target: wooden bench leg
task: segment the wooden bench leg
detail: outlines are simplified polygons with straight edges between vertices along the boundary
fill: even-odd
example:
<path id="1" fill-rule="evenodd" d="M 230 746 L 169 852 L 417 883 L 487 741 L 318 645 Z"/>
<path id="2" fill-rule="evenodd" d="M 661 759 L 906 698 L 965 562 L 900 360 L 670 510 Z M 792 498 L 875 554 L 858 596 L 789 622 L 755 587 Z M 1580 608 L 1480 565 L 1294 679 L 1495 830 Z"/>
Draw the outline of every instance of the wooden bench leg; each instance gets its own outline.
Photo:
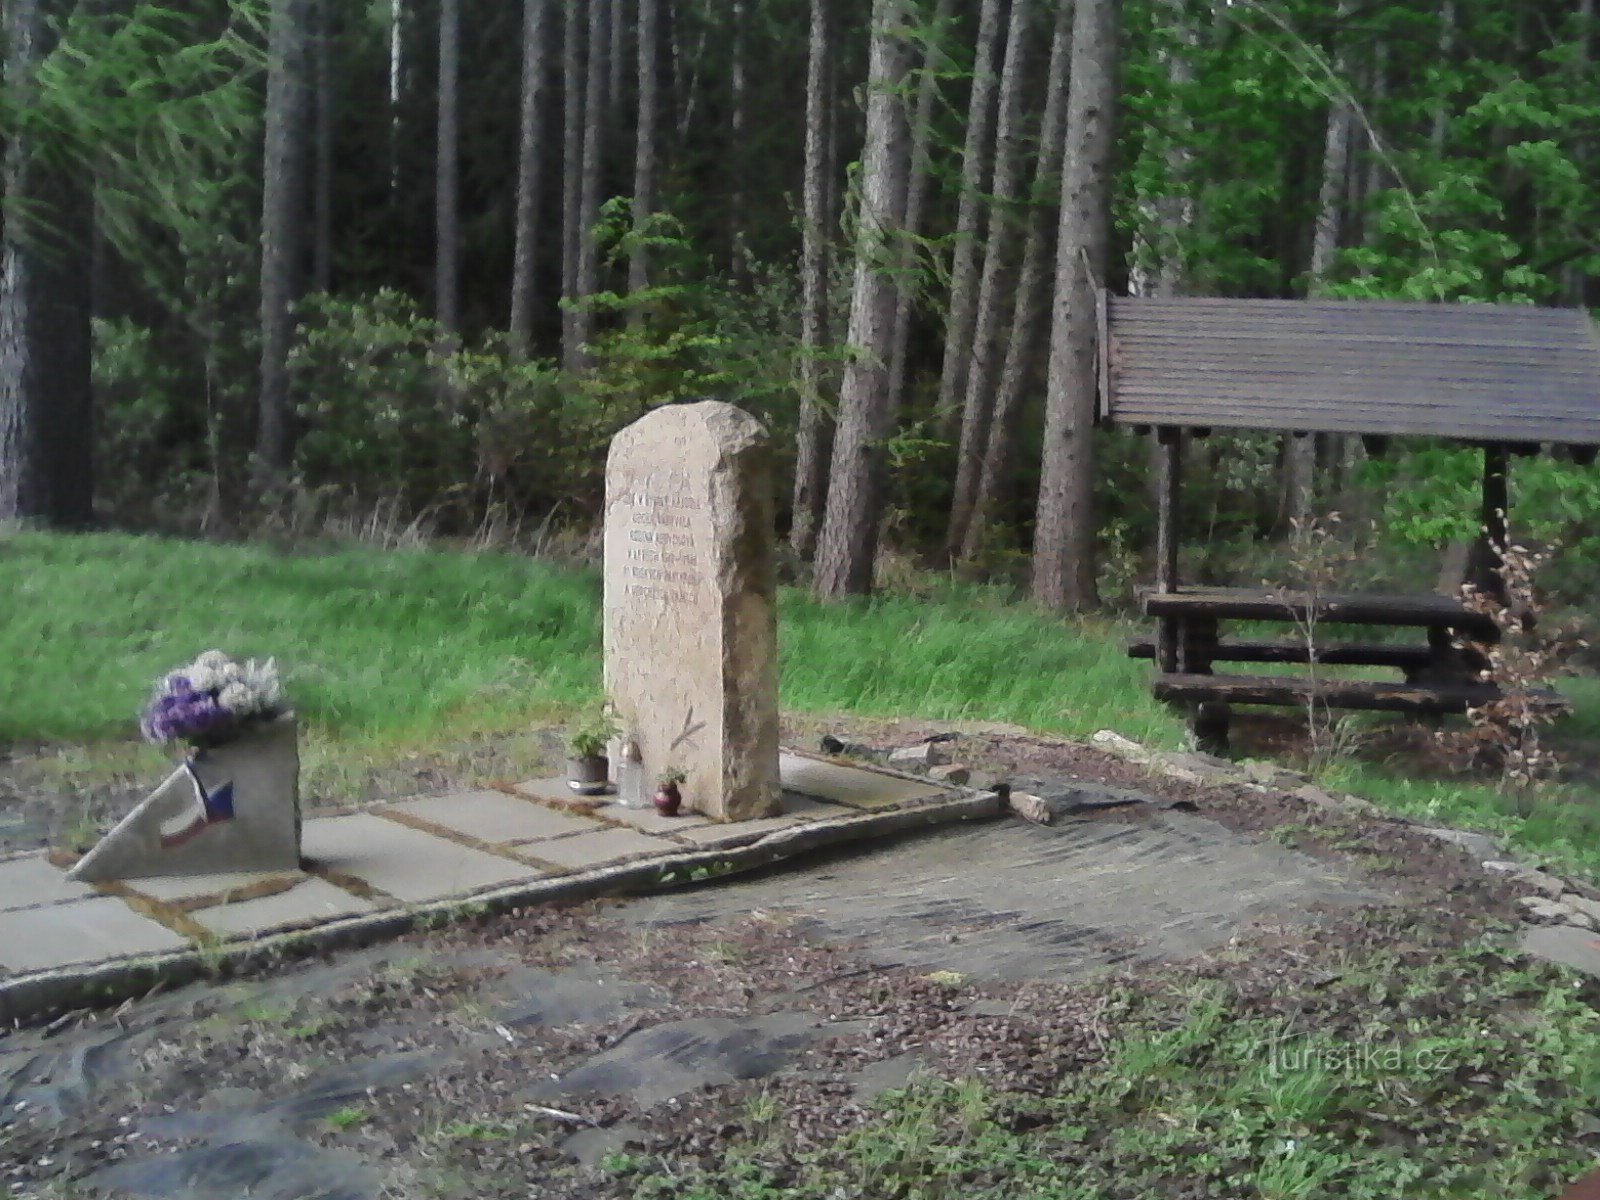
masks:
<path id="1" fill-rule="evenodd" d="M 1201 701 L 1193 707 L 1191 725 L 1197 748 L 1200 752 L 1221 756 L 1227 754 L 1229 749 L 1229 729 L 1231 713 L 1229 705 L 1219 701 Z"/>

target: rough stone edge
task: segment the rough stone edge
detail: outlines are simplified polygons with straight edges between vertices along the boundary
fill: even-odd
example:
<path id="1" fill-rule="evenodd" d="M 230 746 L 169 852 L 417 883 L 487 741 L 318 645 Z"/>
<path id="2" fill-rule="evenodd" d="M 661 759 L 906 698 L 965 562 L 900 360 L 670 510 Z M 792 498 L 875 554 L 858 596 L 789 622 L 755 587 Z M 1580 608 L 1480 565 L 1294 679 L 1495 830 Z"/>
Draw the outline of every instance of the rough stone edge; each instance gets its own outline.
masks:
<path id="1" fill-rule="evenodd" d="M 858 812 L 775 831 L 748 845 L 650 857 L 596 868 L 586 873 L 539 879 L 449 897 L 408 908 L 362 915 L 207 948 L 39 972 L 0 982 L 0 1021 L 19 1024 L 70 1008 L 107 1005 L 210 975 L 225 977 L 234 972 L 324 951 L 360 946 L 398 936 L 434 919 L 505 912 L 529 904 L 586 900 L 610 894 L 650 890 L 669 874 L 716 867 L 719 875 L 756 869 L 797 855 L 849 841 L 890 836 L 957 821 L 990 819 L 1004 815 L 997 793 L 979 792 L 882 812 Z"/>

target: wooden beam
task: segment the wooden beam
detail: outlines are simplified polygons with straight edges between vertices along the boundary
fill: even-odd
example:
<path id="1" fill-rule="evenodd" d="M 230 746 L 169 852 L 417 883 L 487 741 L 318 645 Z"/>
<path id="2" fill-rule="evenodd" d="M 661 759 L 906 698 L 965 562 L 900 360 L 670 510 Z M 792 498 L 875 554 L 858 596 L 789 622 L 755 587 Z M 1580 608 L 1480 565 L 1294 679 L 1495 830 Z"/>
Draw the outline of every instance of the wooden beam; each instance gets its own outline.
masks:
<path id="1" fill-rule="evenodd" d="M 1160 451 L 1156 577 L 1156 587 L 1159 592 L 1168 593 L 1175 591 L 1178 585 L 1178 555 L 1180 532 L 1178 525 L 1178 511 L 1181 487 L 1182 429 L 1163 427 L 1158 432 Z"/>

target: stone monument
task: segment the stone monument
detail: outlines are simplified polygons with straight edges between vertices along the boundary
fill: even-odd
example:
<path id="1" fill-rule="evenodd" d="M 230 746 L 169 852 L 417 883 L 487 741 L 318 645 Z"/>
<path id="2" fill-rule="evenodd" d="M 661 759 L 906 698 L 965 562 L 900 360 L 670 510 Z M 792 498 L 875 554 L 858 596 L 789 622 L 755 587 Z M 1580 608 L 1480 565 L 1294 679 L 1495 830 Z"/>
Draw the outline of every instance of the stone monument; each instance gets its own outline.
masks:
<path id="1" fill-rule="evenodd" d="M 651 782 L 673 767 L 684 771 L 684 805 L 715 819 L 733 821 L 776 815 L 780 810 L 777 686 L 773 482 L 768 434 L 757 419 L 728 403 L 708 401 L 657 408 L 615 436 L 607 461 L 604 545 L 604 674 L 606 691 L 625 737 L 637 740 Z"/>

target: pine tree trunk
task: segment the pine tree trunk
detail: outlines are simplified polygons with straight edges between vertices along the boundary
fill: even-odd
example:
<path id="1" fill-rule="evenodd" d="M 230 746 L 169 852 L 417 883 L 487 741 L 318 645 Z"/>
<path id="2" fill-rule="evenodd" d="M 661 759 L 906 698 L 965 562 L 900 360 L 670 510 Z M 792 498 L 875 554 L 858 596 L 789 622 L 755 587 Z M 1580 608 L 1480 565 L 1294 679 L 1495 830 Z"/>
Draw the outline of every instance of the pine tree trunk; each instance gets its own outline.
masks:
<path id="1" fill-rule="evenodd" d="M 1037 355 L 1041 334 L 1041 321 L 1048 299 L 1050 253 L 1058 208 L 1063 140 L 1071 46 L 1072 2 L 1063 0 L 1058 7 L 1046 81 L 1046 101 L 1040 128 L 1040 147 L 1024 249 L 1015 292 L 1012 319 L 971 514 L 960 550 L 961 561 L 972 562 L 981 554 L 989 525 L 1010 475 L 1010 463 L 1025 386 Z"/>
<path id="2" fill-rule="evenodd" d="M 948 319 L 946 323 L 943 366 L 936 409 L 941 432 L 947 436 L 954 434 L 967 379 L 979 268 L 977 234 L 984 203 L 980 192 L 988 170 L 997 83 L 996 61 L 1000 39 L 1001 0 L 982 0 L 963 158 L 963 168 L 952 262 Z"/>
<path id="3" fill-rule="evenodd" d="M 1076 0 L 1075 19 L 1051 336 L 1042 471 L 1036 520 L 1032 588 L 1034 600 L 1050 608 L 1083 611 L 1097 604 L 1092 496 L 1097 378 L 1096 330 L 1097 288 L 1104 285 L 1108 260 L 1110 176 L 1117 65 L 1117 0 Z"/>
<path id="4" fill-rule="evenodd" d="M 744 183 L 744 157 L 746 147 L 747 107 L 746 47 L 748 28 L 746 0 L 731 0 L 730 23 L 730 138 L 729 151 L 732 161 L 730 174 L 729 257 L 729 271 L 736 279 L 743 274 L 747 265 L 746 201 Z"/>
<path id="5" fill-rule="evenodd" d="M 0 521 L 25 521 L 66 528 L 86 526 L 93 518 L 93 462 L 90 313 L 90 251 L 93 208 L 87 175 L 77 164 L 51 162 L 22 130 L 12 129 L 6 141 L 0 175 L 4 190 L 0 236 Z M 36 90 L 36 69 L 51 49 L 62 10 L 40 0 L 10 0 L 4 11 L 4 89 L 8 108 L 26 113 Z"/>
<path id="6" fill-rule="evenodd" d="M 1340 98 L 1331 103 L 1326 125 L 1321 184 L 1308 273 L 1307 295 L 1315 297 L 1324 291 L 1338 254 L 1349 163 L 1353 114 L 1349 104 Z M 1290 435 L 1285 444 L 1282 525 L 1287 526 L 1310 517 L 1314 507 L 1319 443 L 1315 437 Z M 1342 0 L 1338 11 L 1341 19 L 1349 14 L 1349 0 Z M 1341 78 L 1346 76 L 1344 55 L 1335 58 Z M 1326 441 L 1320 445 L 1323 459 L 1329 455 Z"/>
<path id="7" fill-rule="evenodd" d="M 324 293 L 331 292 L 333 283 L 333 196 L 335 117 L 337 106 L 337 90 L 333 69 L 334 49 L 338 30 L 336 0 L 319 0 L 315 53 L 315 70 L 316 112 L 313 220 L 313 290 Z"/>
<path id="8" fill-rule="evenodd" d="M 796 555 L 807 562 L 814 553 L 817 529 L 824 509 L 828 470 L 828 425 L 822 405 L 823 377 L 822 350 L 827 341 L 829 254 L 831 242 L 827 204 L 828 187 L 827 128 L 832 97 L 828 89 L 829 63 L 835 51 L 831 0 L 811 0 L 807 80 L 801 276 L 802 298 L 799 374 L 800 405 L 790 541 Z"/>
<path id="9" fill-rule="evenodd" d="M 524 0 L 518 158 L 513 261 L 510 302 L 509 335 L 514 354 L 525 358 L 531 345 L 540 226 L 538 217 L 543 141 L 541 92 L 547 41 L 548 0 Z"/>
<path id="10" fill-rule="evenodd" d="M 579 232 L 576 294 L 577 306 L 571 355 L 567 363 L 568 370 L 579 370 L 587 365 L 589 345 L 594 336 L 595 314 L 587 301 L 599 290 L 599 249 L 596 230 L 601 206 L 600 192 L 606 116 L 605 103 L 607 37 L 605 5 L 593 2 L 589 7 L 588 53 L 584 105 L 583 144 L 579 212 Z"/>
<path id="11" fill-rule="evenodd" d="M 628 286 L 630 294 L 637 296 L 649 287 L 648 249 L 643 240 L 655 204 L 657 111 L 658 107 L 658 0 L 638 0 L 638 96 L 632 212 L 635 240 L 630 254 Z M 643 312 L 636 306 L 629 309 L 629 320 L 636 325 L 642 320 Z"/>
<path id="12" fill-rule="evenodd" d="M 568 370 L 575 369 L 578 361 L 577 315 L 573 302 L 579 293 L 578 274 L 581 218 L 584 102 L 583 44 L 585 25 L 581 18 L 583 10 L 579 0 L 566 0 L 564 5 L 563 54 L 563 151 L 562 274 L 561 278 L 562 314 L 562 359 Z"/>
<path id="13" fill-rule="evenodd" d="M 437 108 L 435 209 L 436 259 L 435 295 L 436 317 L 447 338 L 459 333 L 459 134 L 458 111 L 460 56 L 460 0 L 439 0 L 438 91 Z"/>
<path id="14" fill-rule="evenodd" d="M 389 0 L 388 89 L 389 122 L 388 129 L 389 206 L 391 213 L 398 212 L 400 201 L 400 147 L 402 135 L 402 112 L 401 108 L 404 37 L 404 0 Z"/>
<path id="15" fill-rule="evenodd" d="M 888 376 L 896 292 L 894 274 L 909 164 L 909 124 L 900 92 L 909 61 L 907 0 L 875 0 L 870 50 L 866 137 L 861 169 L 861 205 L 848 336 L 851 353 L 844 372 L 826 507 L 817 553 L 814 588 L 818 598 L 833 599 L 871 591 L 877 538 L 884 442 L 892 431 Z"/>
<path id="16" fill-rule="evenodd" d="M 615 114 L 622 112 L 623 87 L 626 64 L 626 43 L 627 25 L 624 0 L 606 0 L 609 43 L 607 56 L 608 70 L 606 112 Z"/>
<path id="17" fill-rule="evenodd" d="M 1456 0 L 1440 0 L 1439 21 L 1437 40 L 1437 61 L 1447 74 L 1454 56 L 1457 21 Z M 1436 99 L 1432 117 L 1430 143 L 1435 155 L 1442 155 L 1446 145 L 1451 104 L 1449 94 L 1442 94 Z M 1340 5 L 1341 14 L 1345 11 L 1345 4 Z"/>
<path id="18" fill-rule="evenodd" d="M 905 228 L 908 240 L 920 235 L 929 181 L 929 151 L 940 63 L 948 58 L 940 47 L 940 39 L 945 35 L 954 12 L 954 0 L 938 0 L 931 22 L 924 34 L 925 46 L 912 129 L 911 169 L 907 189 Z M 916 289 L 908 283 L 898 288 L 890 376 L 891 402 L 897 412 L 905 401 L 910 327 Z M 909 247 L 905 256 L 909 268 L 915 256 Z"/>
<path id="19" fill-rule="evenodd" d="M 1000 86 L 989 219 L 973 329 L 972 346 L 963 407 L 954 493 L 946 537 L 946 556 L 953 561 L 959 557 L 975 501 L 982 457 L 990 432 L 997 364 L 995 356 L 1002 318 L 1002 286 L 1012 266 L 1015 225 L 1014 205 L 1018 188 L 1018 157 L 1026 42 L 1031 37 L 1032 0 L 1012 0 Z"/>
<path id="20" fill-rule="evenodd" d="M 1588 77 L 1591 61 L 1591 42 L 1594 19 L 1594 0 L 1577 0 L 1576 10 L 1575 73 L 1580 80 Z M 1567 266 L 1563 271 L 1564 290 L 1567 303 L 1574 306 L 1582 306 L 1585 302 L 1588 289 L 1588 278 L 1581 265 L 1575 263 Z M 1574 146 L 1573 159 L 1580 172 L 1586 177 L 1592 156 L 1591 140 L 1584 138 Z"/>
<path id="21" fill-rule="evenodd" d="M 267 92 L 264 127 L 263 199 L 261 237 L 261 372 L 256 449 L 256 485 L 265 492 L 276 492 L 286 485 L 292 464 L 293 439 L 288 360 L 294 329 L 292 307 L 299 294 L 298 266 L 302 241 L 306 79 L 306 0 L 272 0 L 269 30 Z"/>

